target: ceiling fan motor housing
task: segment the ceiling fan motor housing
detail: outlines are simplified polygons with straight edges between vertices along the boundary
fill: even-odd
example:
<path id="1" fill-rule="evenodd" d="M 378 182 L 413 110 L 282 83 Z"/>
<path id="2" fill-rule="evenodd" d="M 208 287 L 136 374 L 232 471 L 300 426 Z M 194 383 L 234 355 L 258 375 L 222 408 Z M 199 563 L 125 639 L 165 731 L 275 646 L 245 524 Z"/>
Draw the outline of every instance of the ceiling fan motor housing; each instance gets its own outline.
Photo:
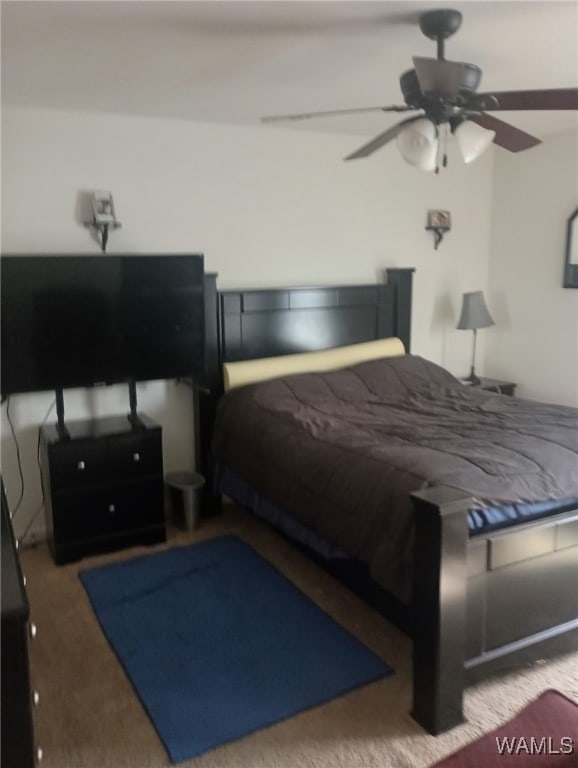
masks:
<path id="1" fill-rule="evenodd" d="M 437 97 L 434 93 L 428 94 L 423 94 L 420 88 L 415 68 L 407 71 L 400 76 L 400 87 L 405 101 L 408 106 L 419 108 L 425 108 L 426 104 Z M 450 106 L 463 106 L 477 89 L 481 80 L 482 72 L 480 68 L 473 64 L 463 63 L 463 77 L 457 94 L 452 100 L 447 97 L 443 97 L 443 101 L 449 102 Z"/>
<path id="2" fill-rule="evenodd" d="M 419 22 L 422 33 L 430 39 L 439 40 L 445 39 L 451 36 L 460 29 L 462 21 L 462 15 L 459 11 L 451 9 L 436 9 L 423 13 L 420 17 Z"/>

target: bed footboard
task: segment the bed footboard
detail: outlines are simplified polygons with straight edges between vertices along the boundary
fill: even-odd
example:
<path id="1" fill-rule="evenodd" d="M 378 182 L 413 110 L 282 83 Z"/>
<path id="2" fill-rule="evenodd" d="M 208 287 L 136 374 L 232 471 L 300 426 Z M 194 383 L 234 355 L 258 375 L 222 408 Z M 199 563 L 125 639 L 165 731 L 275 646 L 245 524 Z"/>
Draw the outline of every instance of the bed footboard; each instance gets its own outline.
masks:
<path id="1" fill-rule="evenodd" d="M 412 621 L 413 627 L 413 718 L 429 732 L 435 735 L 464 721 L 462 703 L 465 677 L 467 594 L 467 556 L 468 540 L 467 511 L 471 504 L 471 498 L 452 488 L 436 487 L 412 494 L 415 513 L 415 552 L 414 556 Z"/>
<path id="2" fill-rule="evenodd" d="M 412 494 L 416 527 L 412 614 L 413 628 L 413 718 L 434 735 L 463 722 L 462 698 L 464 686 L 501 668 L 514 666 L 556 653 L 578 648 L 578 510 L 569 511 L 527 524 L 470 539 L 466 515 L 472 499 L 453 488 L 437 487 Z"/>

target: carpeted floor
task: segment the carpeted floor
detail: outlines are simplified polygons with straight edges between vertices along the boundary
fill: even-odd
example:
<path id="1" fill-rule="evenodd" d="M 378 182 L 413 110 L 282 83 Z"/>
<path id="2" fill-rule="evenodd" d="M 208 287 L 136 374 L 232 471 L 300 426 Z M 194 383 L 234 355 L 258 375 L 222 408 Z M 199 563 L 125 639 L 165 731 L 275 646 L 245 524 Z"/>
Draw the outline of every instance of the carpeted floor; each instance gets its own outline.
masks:
<path id="1" fill-rule="evenodd" d="M 409 716 L 410 697 L 411 641 L 274 533 L 246 513 L 231 507 L 218 517 L 206 522 L 195 532 L 171 531 L 168 546 L 178 546 L 229 532 L 240 536 L 271 561 L 327 612 L 357 636 L 396 670 L 391 676 L 180 765 L 198 768 L 424 768 L 487 730 L 497 727 L 544 689 L 555 688 L 578 701 L 578 654 L 563 657 L 493 679 L 468 689 L 465 702 L 467 723 L 440 737 L 428 736 Z M 161 768 L 171 763 L 97 623 L 77 574 L 78 564 L 55 567 L 45 545 L 22 551 L 21 558 L 31 605 L 31 615 L 39 630 L 30 645 L 31 677 L 41 699 L 35 713 L 36 739 L 43 750 L 43 768 Z M 144 547 L 83 560 L 82 568 L 152 551 Z"/>

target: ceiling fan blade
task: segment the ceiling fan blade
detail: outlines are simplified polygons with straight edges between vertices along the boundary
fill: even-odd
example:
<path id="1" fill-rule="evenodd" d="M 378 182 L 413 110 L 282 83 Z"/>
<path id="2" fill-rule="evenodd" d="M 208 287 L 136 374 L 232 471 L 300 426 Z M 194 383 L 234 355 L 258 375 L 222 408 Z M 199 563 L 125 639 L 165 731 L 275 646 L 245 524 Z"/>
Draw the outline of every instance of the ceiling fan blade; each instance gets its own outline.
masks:
<path id="1" fill-rule="evenodd" d="M 444 60 L 420 57 L 413 57 L 414 66 L 420 88 L 423 94 L 435 94 L 436 96 L 453 97 L 457 95 L 464 80 L 466 72 L 466 67 L 463 63 Z"/>
<path id="2" fill-rule="evenodd" d="M 337 116 L 350 114 L 374 112 L 402 112 L 414 109 L 406 105 L 394 105 L 383 107 L 366 107 L 313 112 L 297 114 L 291 114 L 267 116 L 261 118 L 261 123 L 267 123 L 287 121 L 294 121 L 320 117 Z"/>
<path id="3" fill-rule="evenodd" d="M 560 89 L 528 90 L 499 92 L 477 94 L 476 99 L 483 103 L 485 97 L 489 102 L 482 107 L 485 110 L 578 110 L 578 88 L 564 88 Z M 495 102 L 490 101 L 495 98 Z"/>
<path id="4" fill-rule="evenodd" d="M 478 115 L 471 116 L 469 119 L 486 129 L 495 131 L 494 143 L 512 152 L 519 152 L 533 147 L 541 143 L 541 140 L 506 122 L 485 113 Z"/>
<path id="5" fill-rule="evenodd" d="M 390 141 L 397 137 L 397 136 L 404 126 L 418 119 L 423 115 L 420 115 L 401 121 L 375 137 L 370 141 L 351 154 L 344 158 L 346 160 L 356 159 L 370 155 Z"/>

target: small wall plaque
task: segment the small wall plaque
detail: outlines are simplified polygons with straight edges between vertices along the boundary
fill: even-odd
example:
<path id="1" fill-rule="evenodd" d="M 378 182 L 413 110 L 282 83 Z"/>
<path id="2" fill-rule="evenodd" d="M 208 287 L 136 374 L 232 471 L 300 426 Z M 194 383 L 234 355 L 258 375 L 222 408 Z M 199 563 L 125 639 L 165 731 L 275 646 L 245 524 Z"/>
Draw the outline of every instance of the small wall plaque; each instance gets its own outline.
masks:
<path id="1" fill-rule="evenodd" d="M 430 230 L 434 232 L 435 238 L 434 248 L 437 250 L 438 246 L 443 238 L 444 234 L 451 229 L 451 215 L 449 210 L 429 210 L 428 214 L 426 230 Z"/>
<path id="2" fill-rule="evenodd" d="M 105 253 L 108 240 L 109 230 L 118 228 L 122 225 L 116 219 L 112 193 L 104 191 L 95 191 L 91 193 L 93 220 L 84 222 L 85 227 L 93 228 L 100 242 L 101 250 Z"/>

